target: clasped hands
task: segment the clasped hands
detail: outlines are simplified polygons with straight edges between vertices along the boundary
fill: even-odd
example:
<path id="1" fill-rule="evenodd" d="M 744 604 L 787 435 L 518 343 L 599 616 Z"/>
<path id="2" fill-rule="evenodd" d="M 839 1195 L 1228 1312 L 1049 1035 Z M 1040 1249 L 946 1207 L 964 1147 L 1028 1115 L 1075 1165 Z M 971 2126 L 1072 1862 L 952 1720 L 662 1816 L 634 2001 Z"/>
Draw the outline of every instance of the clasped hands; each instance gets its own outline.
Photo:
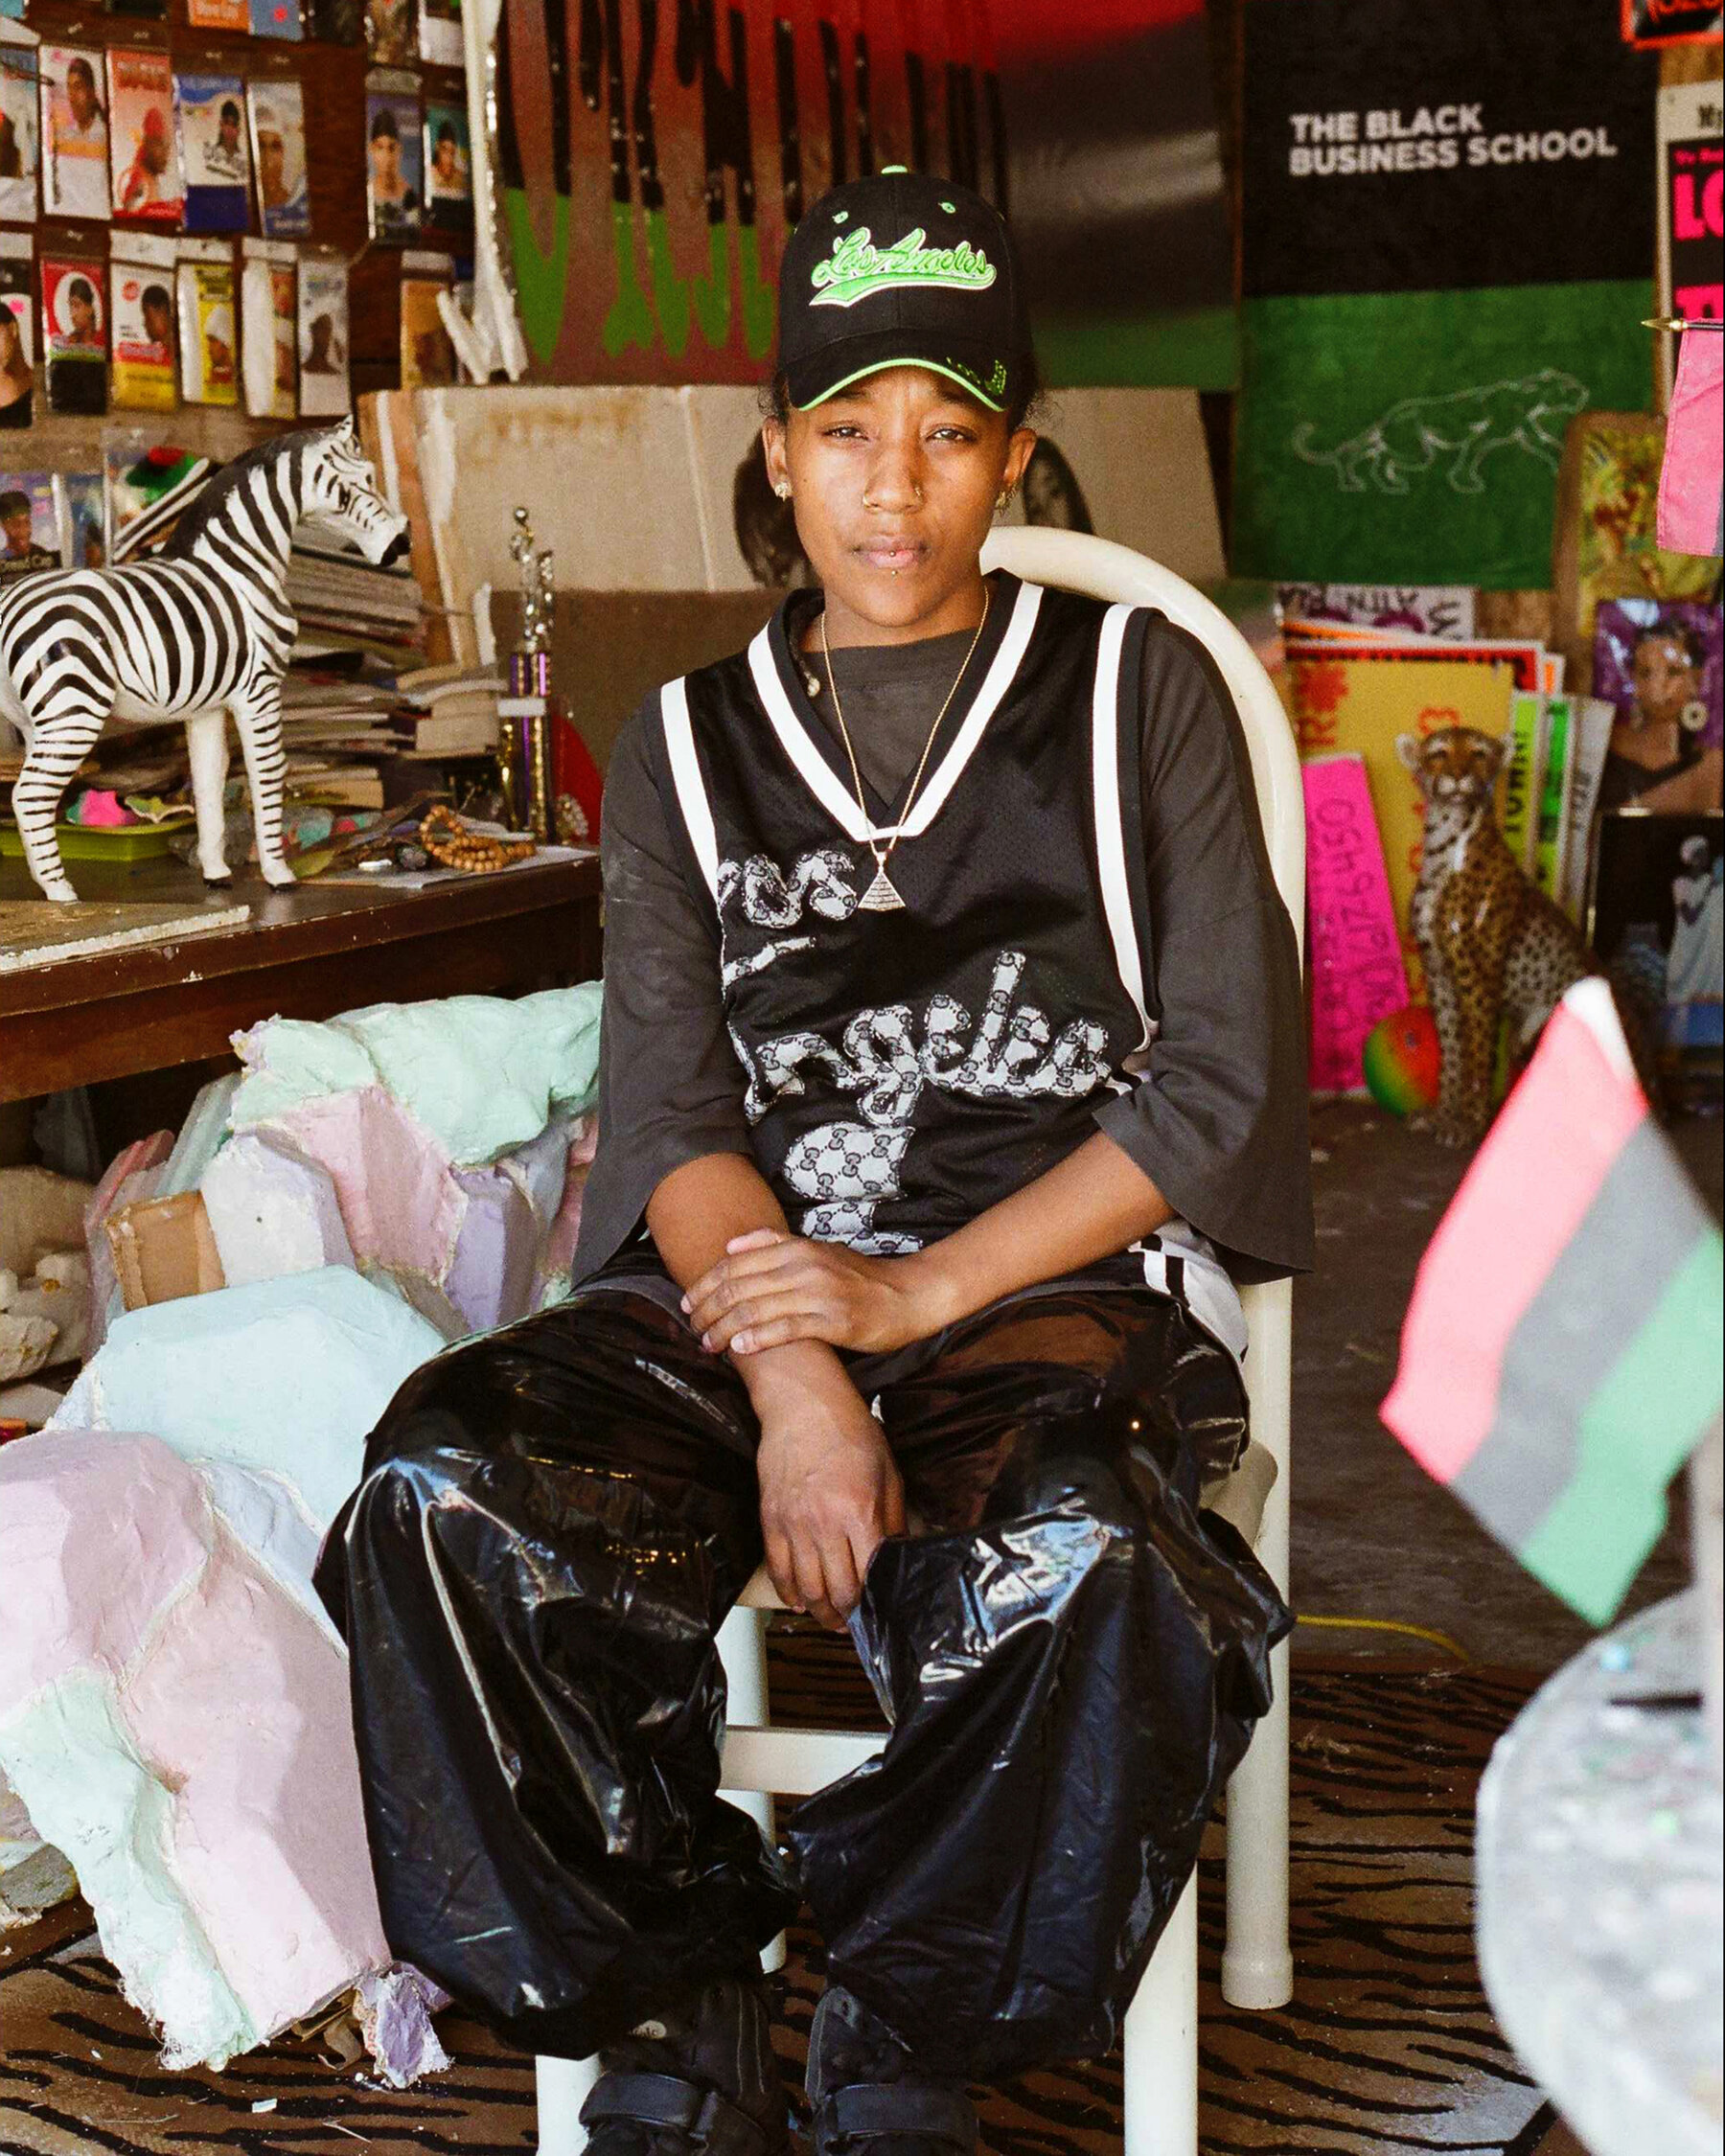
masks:
<path id="1" fill-rule="evenodd" d="M 724 1257 L 693 1283 L 682 1307 L 710 1353 L 731 1353 L 748 1387 L 761 1430 L 757 1462 L 765 1555 L 776 1589 L 785 1604 L 840 1630 L 859 1600 L 869 1562 L 884 1538 L 906 1531 L 904 1488 L 884 1433 L 840 1363 L 835 1349 L 884 1351 L 925 1337 L 948 1321 L 947 1298 L 932 1265 L 920 1257 L 876 1258 L 769 1228 L 732 1238 Z"/>
<path id="2" fill-rule="evenodd" d="M 927 1337 L 951 1319 L 946 1296 L 929 1252 L 884 1258 L 763 1227 L 730 1240 L 725 1255 L 692 1284 L 683 1298 L 682 1307 L 709 1352 L 747 1356 L 799 1341 L 815 1341 L 853 1351 L 884 1352 Z"/>

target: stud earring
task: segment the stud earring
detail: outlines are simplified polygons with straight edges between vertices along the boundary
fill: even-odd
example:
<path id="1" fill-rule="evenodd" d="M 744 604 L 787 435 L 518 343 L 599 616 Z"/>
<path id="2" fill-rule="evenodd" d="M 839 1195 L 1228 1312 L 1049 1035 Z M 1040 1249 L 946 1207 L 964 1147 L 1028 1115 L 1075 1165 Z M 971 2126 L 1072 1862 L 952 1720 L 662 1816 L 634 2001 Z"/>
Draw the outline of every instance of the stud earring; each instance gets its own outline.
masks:
<path id="1" fill-rule="evenodd" d="M 997 498 L 996 510 L 998 514 L 1003 514 L 1009 506 L 1013 497 L 1014 490 L 1010 485 L 1001 490 Z"/>
<path id="2" fill-rule="evenodd" d="M 773 491 L 776 497 L 782 500 L 790 500 L 792 493 L 792 487 L 788 481 L 781 480 L 774 485 Z"/>

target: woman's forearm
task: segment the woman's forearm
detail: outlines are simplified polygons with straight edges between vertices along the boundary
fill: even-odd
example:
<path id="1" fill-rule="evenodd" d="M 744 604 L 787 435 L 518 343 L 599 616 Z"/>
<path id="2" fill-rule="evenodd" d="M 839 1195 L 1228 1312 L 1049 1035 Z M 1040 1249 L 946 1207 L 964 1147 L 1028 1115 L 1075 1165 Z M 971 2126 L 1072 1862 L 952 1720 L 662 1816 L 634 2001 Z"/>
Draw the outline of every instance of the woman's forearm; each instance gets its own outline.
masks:
<path id="1" fill-rule="evenodd" d="M 1124 1250 L 1172 1218 L 1174 1210 L 1135 1160 L 1100 1131 L 1054 1167 L 903 1264 L 920 1273 L 933 1330 L 954 1323 L 1009 1293 L 1076 1270 Z"/>
<path id="2" fill-rule="evenodd" d="M 646 1209 L 647 1226 L 667 1271 L 680 1287 L 688 1288 L 724 1256 L 729 1241 L 763 1227 L 785 1234 L 789 1228 L 782 1206 L 751 1159 L 738 1153 L 704 1154 L 672 1171 L 656 1184 Z M 733 1360 L 758 1408 L 772 1394 L 788 1387 L 805 1393 L 843 1374 L 835 1350 L 819 1342 L 804 1341 Z"/>

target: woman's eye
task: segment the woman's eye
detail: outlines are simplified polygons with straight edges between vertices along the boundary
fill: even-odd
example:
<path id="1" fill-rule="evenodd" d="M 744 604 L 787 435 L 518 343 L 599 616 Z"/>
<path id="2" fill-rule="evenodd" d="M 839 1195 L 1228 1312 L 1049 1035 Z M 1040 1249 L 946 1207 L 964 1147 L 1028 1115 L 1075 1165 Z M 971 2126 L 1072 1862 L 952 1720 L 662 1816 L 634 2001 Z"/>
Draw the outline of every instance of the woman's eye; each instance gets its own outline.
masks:
<path id="1" fill-rule="evenodd" d="M 975 441 L 976 437 L 972 431 L 960 425 L 948 425 L 934 429 L 932 438 L 936 440 L 968 444 Z"/>
<path id="2" fill-rule="evenodd" d="M 846 423 L 838 423 L 823 429 L 824 438 L 839 440 L 862 439 L 862 429 L 854 424 Z"/>

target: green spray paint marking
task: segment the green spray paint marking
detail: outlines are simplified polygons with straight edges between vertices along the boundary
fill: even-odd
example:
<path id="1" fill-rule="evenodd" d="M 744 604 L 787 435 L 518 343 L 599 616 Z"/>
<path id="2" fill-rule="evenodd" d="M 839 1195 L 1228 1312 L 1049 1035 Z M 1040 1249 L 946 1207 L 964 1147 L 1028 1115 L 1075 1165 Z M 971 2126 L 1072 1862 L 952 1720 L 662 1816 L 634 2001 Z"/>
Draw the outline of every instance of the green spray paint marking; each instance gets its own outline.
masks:
<path id="1" fill-rule="evenodd" d="M 718 351 L 729 343 L 732 304 L 728 225 L 722 223 L 709 225 L 710 272 L 693 280 L 693 298 L 697 322 L 707 346 Z"/>
<path id="2" fill-rule="evenodd" d="M 688 283 L 676 272 L 673 263 L 668 223 L 663 210 L 646 211 L 648 251 L 655 307 L 668 356 L 679 358 L 687 347 L 691 322 Z"/>
<path id="3" fill-rule="evenodd" d="M 843 236 L 835 245 L 831 257 L 816 265 L 810 280 L 817 294 L 811 305 L 848 308 L 879 292 L 905 286 L 931 285 L 959 289 L 980 290 L 994 284 L 997 270 L 984 252 L 962 241 L 956 248 L 926 247 L 924 231 L 918 227 L 886 248 L 876 248 L 865 226 Z"/>
<path id="4" fill-rule="evenodd" d="M 652 306 L 639 281 L 636 261 L 632 209 L 629 203 L 611 203 L 612 241 L 618 279 L 617 295 L 608 310 L 600 333 L 606 354 L 613 357 L 632 346 L 650 351 L 654 343 L 656 327 Z"/>
<path id="5" fill-rule="evenodd" d="M 743 291 L 743 311 L 746 348 L 751 358 L 765 357 L 772 346 L 777 298 L 774 289 L 762 276 L 758 234 L 753 224 L 741 227 L 738 237 Z"/>
<path id="6" fill-rule="evenodd" d="M 525 191 L 512 188 L 504 191 L 504 206 L 522 328 L 528 344 L 540 363 L 549 363 L 558 348 L 565 302 L 570 248 L 570 205 L 567 196 L 554 196 L 553 248 L 548 256 L 537 244 Z"/>

